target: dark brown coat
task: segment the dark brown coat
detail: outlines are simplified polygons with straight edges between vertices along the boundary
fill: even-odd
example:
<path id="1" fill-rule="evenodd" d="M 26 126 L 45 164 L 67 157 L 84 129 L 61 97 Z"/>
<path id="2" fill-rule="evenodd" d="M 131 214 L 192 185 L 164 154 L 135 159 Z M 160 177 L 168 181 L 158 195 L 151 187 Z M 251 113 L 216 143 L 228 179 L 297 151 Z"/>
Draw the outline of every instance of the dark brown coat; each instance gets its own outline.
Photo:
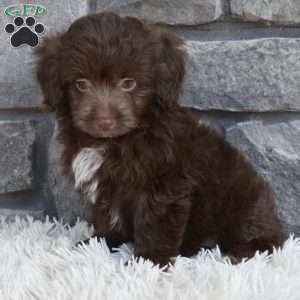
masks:
<path id="1" fill-rule="evenodd" d="M 175 35 L 157 26 L 146 25 L 134 18 L 121 18 L 110 12 L 81 18 L 73 23 L 67 32 L 47 39 L 37 52 L 38 58 L 37 73 L 45 98 L 45 103 L 56 112 L 59 131 L 59 140 L 64 146 L 62 162 L 65 175 L 73 176 L 72 161 L 84 147 L 102 147 L 103 163 L 92 178 L 99 180 L 94 214 L 95 218 L 96 235 L 107 238 L 110 243 L 117 245 L 124 242 L 134 241 L 135 255 L 150 259 L 154 262 L 163 265 L 169 262 L 170 258 L 180 254 L 191 257 L 210 241 L 217 242 L 223 252 L 239 258 L 253 256 L 256 250 L 264 251 L 282 245 L 285 237 L 281 224 L 275 212 L 273 197 L 267 185 L 241 153 L 208 127 L 198 124 L 186 109 L 179 106 L 177 102 L 181 90 L 184 73 L 184 45 Z M 118 80 L 125 77 L 135 78 L 137 85 L 136 89 L 124 94 L 118 88 Z M 78 78 L 88 79 L 88 85 L 94 86 L 88 94 L 79 93 L 74 84 Z M 101 125 L 106 119 L 113 120 L 114 131 L 102 131 Z M 112 211 L 118 212 L 117 224 L 111 225 Z"/>

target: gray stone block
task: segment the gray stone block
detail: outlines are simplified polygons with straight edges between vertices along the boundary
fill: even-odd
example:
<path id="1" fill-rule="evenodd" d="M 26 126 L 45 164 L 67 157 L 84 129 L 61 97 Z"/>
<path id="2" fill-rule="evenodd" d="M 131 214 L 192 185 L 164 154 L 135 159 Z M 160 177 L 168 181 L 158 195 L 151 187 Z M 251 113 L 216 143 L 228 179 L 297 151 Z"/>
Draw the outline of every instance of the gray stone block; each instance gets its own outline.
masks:
<path id="1" fill-rule="evenodd" d="M 267 21 L 282 24 L 300 24 L 300 2 L 297 0 L 269 0 L 265 1 L 259 0 L 231 0 L 231 10 L 233 15 L 243 19 L 247 21 Z"/>
<path id="2" fill-rule="evenodd" d="M 121 0 L 117 1 L 105 0 L 97 0 L 97 12 L 106 11 L 112 11 L 124 16 L 131 16 L 140 18 L 154 23 L 158 22 L 162 23 L 191 25 L 207 23 L 219 19 L 222 14 L 222 0 L 147 0 Z"/>
<path id="3" fill-rule="evenodd" d="M 190 107 L 206 110 L 247 111 L 300 111 L 299 85 L 300 79 L 300 39 L 276 38 L 219 42 L 205 42 L 187 41 L 185 48 L 188 54 L 186 62 L 186 75 L 184 87 L 184 93 L 180 103 Z"/>
<path id="4" fill-rule="evenodd" d="M 32 150 L 35 139 L 35 132 L 32 124 L 28 121 L 23 122 L 19 121 L 14 122 L 10 121 L 0 121 L 0 166 L 1 164 L 0 173 L 0 193 L 13 192 L 32 188 L 33 176 L 32 163 L 33 155 Z"/>
<path id="5" fill-rule="evenodd" d="M 32 53 L 33 49 L 27 45 L 22 45 L 17 48 L 13 48 L 10 43 L 11 34 L 8 34 L 4 29 L 6 24 L 13 22 L 14 17 L 9 17 L 2 14 L 0 18 L 0 70 L 0 108 L 35 108 L 40 107 L 42 98 L 41 93 L 36 83 L 33 69 L 34 67 L 34 59 Z M 87 14 L 88 10 L 88 0 L 84 1 L 73 1 L 69 0 L 61 1 L 56 0 L 54 1 L 47 0 L 40 1 L 34 0 L 29 3 L 43 5 L 47 10 L 46 15 L 35 17 L 37 23 L 42 23 L 45 27 L 45 32 L 40 35 L 41 40 L 46 34 L 64 29 L 73 21 L 78 17 Z M 18 1 L 13 2 L 9 0 L 2 0 L 0 4 L 0 11 L 3 12 L 6 7 L 13 4 L 18 4 Z"/>
<path id="6" fill-rule="evenodd" d="M 286 223 L 290 232 L 294 232 L 300 237 L 300 142 L 300 120 L 282 123 L 265 124 L 260 121 L 251 121 L 243 123 L 239 123 L 227 129 L 226 134 L 227 140 L 242 150 L 248 158 L 256 167 L 258 171 L 266 180 L 270 185 L 274 192 L 278 209 L 279 215 Z"/>

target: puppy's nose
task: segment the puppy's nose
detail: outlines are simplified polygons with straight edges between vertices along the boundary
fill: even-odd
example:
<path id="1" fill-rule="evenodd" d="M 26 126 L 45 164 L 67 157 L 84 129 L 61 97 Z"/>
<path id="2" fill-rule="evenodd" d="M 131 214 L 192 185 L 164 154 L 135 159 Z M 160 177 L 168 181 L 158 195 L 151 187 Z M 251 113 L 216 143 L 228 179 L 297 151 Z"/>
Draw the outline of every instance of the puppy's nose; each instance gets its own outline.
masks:
<path id="1" fill-rule="evenodd" d="M 101 119 L 98 124 L 99 128 L 106 131 L 106 130 L 110 130 L 114 127 L 115 123 L 112 119 L 105 118 L 107 119 Z"/>

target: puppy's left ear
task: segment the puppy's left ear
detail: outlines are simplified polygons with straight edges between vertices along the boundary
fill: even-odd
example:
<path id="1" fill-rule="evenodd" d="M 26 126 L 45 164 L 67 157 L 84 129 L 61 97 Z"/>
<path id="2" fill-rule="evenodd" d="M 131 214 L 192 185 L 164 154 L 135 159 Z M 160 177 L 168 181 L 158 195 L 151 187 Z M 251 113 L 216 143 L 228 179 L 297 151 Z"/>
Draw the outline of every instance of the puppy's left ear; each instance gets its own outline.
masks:
<path id="1" fill-rule="evenodd" d="M 161 104 L 170 105 L 177 103 L 179 96 L 181 92 L 183 79 L 185 72 L 184 53 L 182 49 L 183 45 L 183 41 L 173 34 L 167 31 L 160 31 L 159 34 L 160 44 L 159 59 L 159 63 L 156 68 L 156 92 L 160 98 Z"/>
<path id="2" fill-rule="evenodd" d="M 59 105 L 63 102 L 64 90 L 63 82 L 61 76 L 61 65 L 60 50 L 62 42 L 61 41 L 62 38 L 60 34 L 45 38 L 41 46 L 36 49 L 35 54 L 38 59 L 36 67 L 36 76 L 42 90 L 44 98 L 44 102 L 45 108 L 51 111 L 57 111 Z"/>

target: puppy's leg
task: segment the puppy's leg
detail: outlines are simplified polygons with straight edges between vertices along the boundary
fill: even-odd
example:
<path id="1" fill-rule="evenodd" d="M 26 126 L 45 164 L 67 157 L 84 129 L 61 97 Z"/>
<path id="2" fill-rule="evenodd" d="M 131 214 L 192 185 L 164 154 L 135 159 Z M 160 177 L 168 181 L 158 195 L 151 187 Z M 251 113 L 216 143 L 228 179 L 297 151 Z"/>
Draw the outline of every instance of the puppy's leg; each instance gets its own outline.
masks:
<path id="1" fill-rule="evenodd" d="M 253 256 L 256 251 L 263 252 L 268 251 L 269 255 L 273 252 L 273 248 L 282 246 L 286 238 L 287 237 L 283 226 L 277 215 L 272 194 L 267 186 L 263 183 L 255 187 L 253 195 L 258 194 L 256 199 L 247 198 L 251 193 L 240 195 L 241 199 L 247 200 L 242 202 L 236 200 L 236 205 L 240 205 L 240 203 L 248 204 L 247 207 L 238 207 L 234 210 L 240 213 L 236 214 L 236 218 L 228 218 L 227 225 L 224 229 L 220 243 L 221 249 L 225 253 L 234 256 L 239 260 L 242 258 L 249 258 Z"/>
<path id="2" fill-rule="evenodd" d="M 246 230 L 241 227 L 241 231 L 237 238 L 230 239 L 226 239 L 221 246 L 222 251 L 223 249 L 224 254 L 229 256 L 234 263 L 240 262 L 244 258 L 250 258 L 255 255 L 256 251 L 263 252 L 267 251 L 270 255 L 273 251 L 274 247 L 277 248 L 283 245 L 286 238 L 286 236 L 280 224 L 275 217 L 273 222 L 260 222 L 261 220 L 257 220 L 252 224 L 247 224 L 247 229 Z"/>
<path id="3" fill-rule="evenodd" d="M 91 238 L 97 238 L 97 240 L 105 238 L 106 243 L 111 252 L 115 252 L 114 248 L 118 247 L 124 243 L 131 241 L 128 234 L 128 230 L 126 230 L 126 226 L 113 226 L 111 221 L 110 208 L 102 206 L 97 206 L 95 212 L 94 221 L 95 231 Z M 78 243 L 82 243 L 88 244 L 90 239 L 88 239 Z"/>
<path id="4" fill-rule="evenodd" d="M 190 205 L 190 201 L 185 198 L 178 199 L 175 201 L 164 201 L 163 195 L 156 195 L 155 200 L 150 197 L 144 197 L 140 202 L 136 212 L 134 227 L 134 240 L 135 248 L 134 253 L 136 257 L 141 257 L 148 259 L 161 266 L 167 265 L 170 261 L 170 258 L 178 255 L 180 250 L 187 222 L 189 218 Z"/>
<path id="5" fill-rule="evenodd" d="M 117 234 L 114 235 L 110 233 L 106 235 L 104 235 L 100 233 L 94 233 L 92 236 L 92 237 L 82 241 L 80 241 L 75 245 L 85 244 L 89 244 L 91 238 L 95 238 L 99 241 L 101 239 L 105 239 L 107 246 L 112 253 L 116 252 L 117 251 L 113 248 L 117 248 L 124 243 L 130 242 L 131 240 L 123 238 L 122 238 Z"/>
<path id="6" fill-rule="evenodd" d="M 259 238 L 248 242 L 243 242 L 237 243 L 231 247 L 227 248 L 224 249 L 224 255 L 229 256 L 230 259 L 232 263 L 237 263 L 241 262 L 243 258 L 250 258 L 254 256 L 257 251 L 261 252 L 265 252 L 266 250 L 270 255 L 272 253 L 274 248 L 280 247 L 283 243 L 278 243 L 276 239 L 269 239 Z"/>

